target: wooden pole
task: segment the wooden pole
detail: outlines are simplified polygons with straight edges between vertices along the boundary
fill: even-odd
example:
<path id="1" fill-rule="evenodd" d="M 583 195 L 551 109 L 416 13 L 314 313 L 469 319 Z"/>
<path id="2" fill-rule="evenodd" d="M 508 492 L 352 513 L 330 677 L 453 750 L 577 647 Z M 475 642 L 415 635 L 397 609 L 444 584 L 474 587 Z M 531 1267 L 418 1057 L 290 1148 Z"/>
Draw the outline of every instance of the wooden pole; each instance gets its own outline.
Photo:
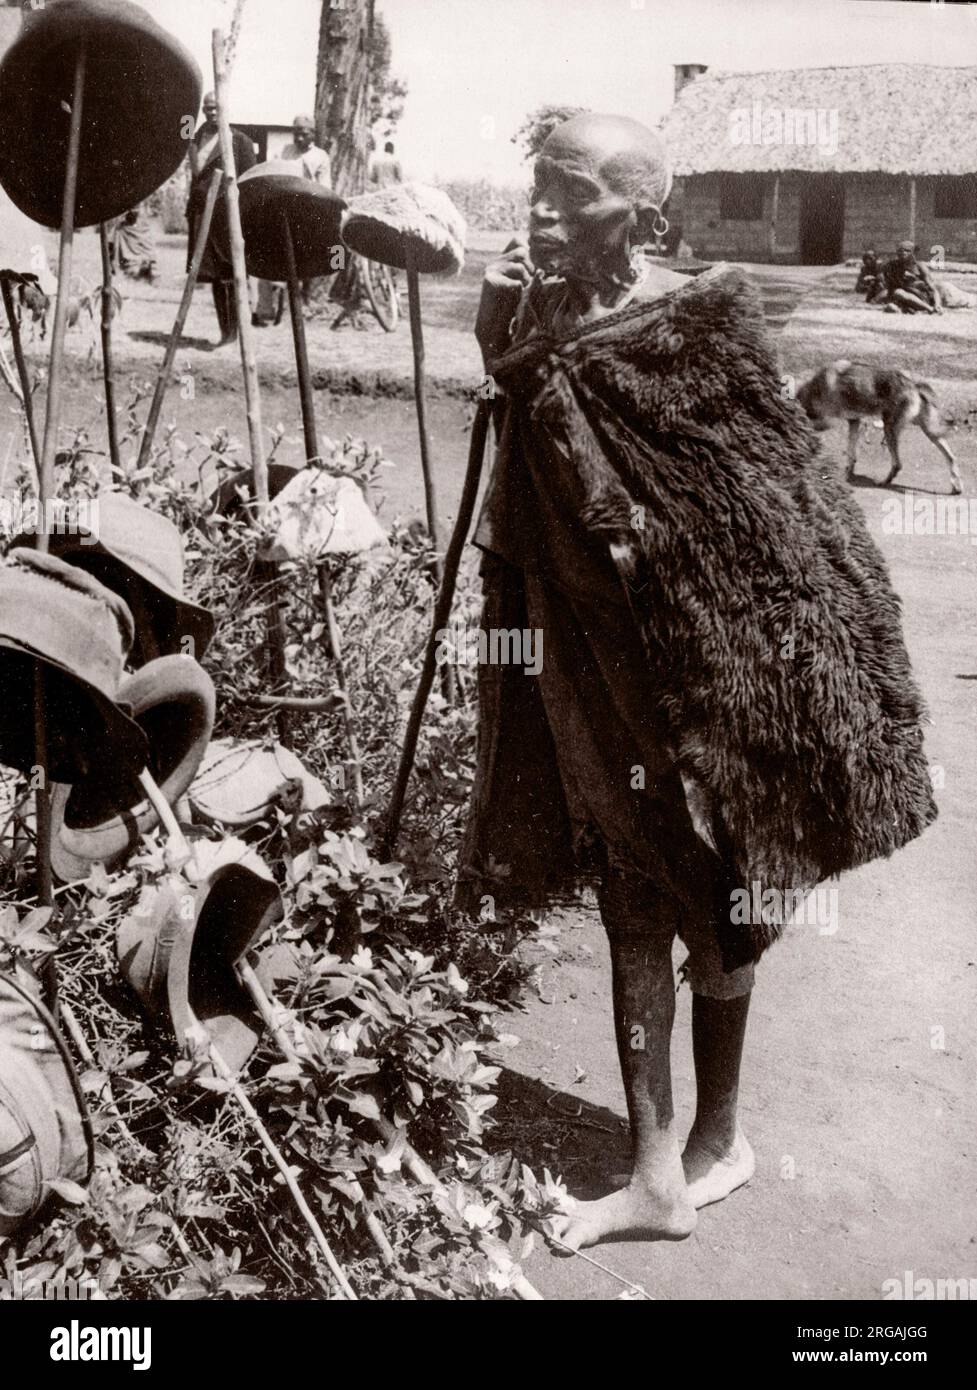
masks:
<path id="1" fill-rule="evenodd" d="M 226 79 L 224 64 L 224 35 L 216 28 L 212 33 L 212 47 L 221 154 L 226 180 L 226 206 L 244 381 L 247 416 L 252 462 L 254 495 L 261 515 L 269 500 L 267 465 L 264 450 L 259 383 L 250 314 L 244 241 L 240 218 L 240 209 L 231 129 L 227 112 Z"/>
<path id="2" fill-rule="evenodd" d="M 38 534 L 38 549 L 46 552 L 49 548 L 45 514 L 47 500 L 51 494 L 61 408 L 64 349 L 70 293 L 76 199 L 86 64 L 86 48 L 83 40 L 79 47 L 76 63 L 63 201 L 57 292 L 51 344 L 45 424 L 38 483 L 41 524 Z"/>
<path id="3" fill-rule="evenodd" d="M 268 1131 L 240 1083 L 214 1043 L 210 1041 L 209 1048 L 211 1060 L 217 1073 L 227 1084 L 229 1090 L 251 1122 L 257 1136 L 279 1172 L 344 1298 L 355 1302 L 357 1297 L 347 1277 L 328 1244 L 321 1226 L 308 1204 L 297 1182 L 291 1167 Z M 194 1019 L 198 1030 L 201 1025 Z"/>
<path id="4" fill-rule="evenodd" d="M 101 339 L 103 358 L 103 371 L 109 450 L 113 471 L 117 477 L 120 469 L 113 361 L 112 355 L 113 275 L 107 225 L 103 222 L 99 227 L 102 273 L 101 296 Z"/>
<path id="5" fill-rule="evenodd" d="M 240 208 L 232 139 L 226 103 L 226 73 L 224 63 L 224 36 L 218 28 L 212 31 L 212 51 L 221 153 L 226 183 L 226 207 L 232 262 L 252 466 L 252 486 L 260 522 L 269 503 L 268 471 L 264 451 L 259 382 L 250 314 L 244 241 L 240 218 Z M 260 560 L 255 567 L 258 583 L 267 586 L 266 622 L 269 675 L 274 688 L 279 691 L 285 683 L 286 668 L 285 657 L 286 635 L 280 595 L 280 581 L 276 567 Z M 288 715 L 280 708 L 275 716 L 282 744 L 288 745 Z"/>
<path id="6" fill-rule="evenodd" d="M 59 256 L 58 284 L 50 354 L 45 424 L 40 466 L 38 470 L 38 524 L 35 547 L 42 553 L 48 553 L 47 505 L 53 489 L 53 478 L 61 411 L 65 337 L 67 326 L 86 67 L 86 46 L 81 40 L 76 58 L 64 187 Z M 51 828 L 43 663 L 34 664 L 34 708 L 35 762 L 39 770 L 40 784 L 36 789 L 36 827 L 37 897 L 39 905 L 51 905 L 53 901 L 53 883 L 51 865 Z M 54 977 L 50 973 L 46 981 L 49 997 L 56 988 Z"/>
<path id="7" fill-rule="evenodd" d="M 213 215 L 223 176 L 221 169 L 215 169 L 211 178 L 183 294 L 157 379 L 153 398 L 144 428 L 136 469 L 141 469 L 148 464 L 178 346 L 190 307 L 209 235 Z"/>
<path id="8" fill-rule="evenodd" d="M 240 960 L 236 967 L 239 978 L 248 992 L 286 1059 L 296 1065 L 301 1065 L 301 1060 L 283 1026 L 280 1007 L 276 1009 L 257 976 L 252 966 L 245 960 Z M 350 1172 L 344 1175 L 356 1191 L 360 1205 L 359 1212 L 386 1266 L 397 1275 L 406 1280 L 406 1276 L 377 1218 L 368 1209 L 362 1188 L 354 1174 Z M 408 1297 L 413 1298 L 413 1293 L 408 1284 Z"/>
<path id="9" fill-rule="evenodd" d="M 328 560 L 317 566 L 318 584 L 337 683 L 342 696 L 342 716 L 349 753 L 352 778 L 352 797 L 354 809 L 360 811 L 364 800 L 364 789 L 362 775 L 362 760 L 350 697 L 342 647 L 342 639 L 331 596 L 331 579 Z"/>
<path id="10" fill-rule="evenodd" d="M 14 356 L 20 384 L 23 405 L 32 452 L 39 483 L 40 475 L 41 446 L 38 439 L 33 407 L 33 399 L 26 362 L 23 351 L 19 323 L 14 305 L 10 283 L 5 277 L 0 284 L 4 306 L 9 325 Z"/>
<path id="11" fill-rule="evenodd" d="M 286 258 L 288 295 L 304 434 L 305 451 L 307 464 L 319 458 L 314 396 L 308 357 L 307 343 L 301 296 L 301 285 L 298 275 L 293 239 L 288 217 L 284 216 L 282 220 L 282 237 Z"/>
<path id="12" fill-rule="evenodd" d="M 428 526 L 435 558 L 435 575 L 440 585 L 443 571 L 435 482 L 430 454 L 430 444 L 426 416 L 425 352 L 421 314 L 419 275 L 412 246 L 406 240 L 405 250 L 409 311 L 414 371 L 414 390 Z M 450 706 L 455 702 L 455 684 L 453 668 L 445 664 L 441 672 L 442 693 Z"/>
<path id="13" fill-rule="evenodd" d="M 911 176 L 909 182 L 909 237 L 915 245 L 916 237 L 917 207 L 917 190 L 915 177 Z"/>
<path id="14" fill-rule="evenodd" d="M 414 387 L 428 528 L 437 558 L 437 570 L 439 582 L 441 575 L 441 554 L 436 492 L 430 457 L 430 445 L 426 419 L 425 354 L 420 302 L 419 276 L 413 251 L 408 242 L 406 250 L 409 314 L 412 342 L 414 373 Z"/>
<path id="15" fill-rule="evenodd" d="M 288 218 L 282 219 L 282 238 L 286 256 L 287 282 L 307 463 L 319 458 L 314 396 L 310 370 L 299 280 L 293 240 Z M 318 585 L 337 684 L 343 697 L 342 710 L 353 782 L 353 800 L 355 809 L 360 810 L 364 798 L 362 763 L 342 652 L 342 638 L 331 595 L 331 579 L 328 560 L 317 566 Z"/>
<path id="16" fill-rule="evenodd" d="M 771 216 L 769 232 L 769 250 L 771 257 L 776 256 L 777 242 L 777 227 L 779 212 L 779 193 L 780 189 L 779 178 L 779 173 L 775 173 L 773 182 Z"/>
<path id="17" fill-rule="evenodd" d="M 490 409 L 487 401 L 480 401 L 472 426 L 468 464 L 457 519 L 445 558 L 444 571 L 418 686 L 411 709 L 404 744 L 380 842 L 380 858 L 390 860 L 395 849 L 407 786 L 412 769 L 425 708 L 435 674 L 439 632 L 445 627 L 449 619 L 461 557 L 474 511 L 490 419 Z"/>

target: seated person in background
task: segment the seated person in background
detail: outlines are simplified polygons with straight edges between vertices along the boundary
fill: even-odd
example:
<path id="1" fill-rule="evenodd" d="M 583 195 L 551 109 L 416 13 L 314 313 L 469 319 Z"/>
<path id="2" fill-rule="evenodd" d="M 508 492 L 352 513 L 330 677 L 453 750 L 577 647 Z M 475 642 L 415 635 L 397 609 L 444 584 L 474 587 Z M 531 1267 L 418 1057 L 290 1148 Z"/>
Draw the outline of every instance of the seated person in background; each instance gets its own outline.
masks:
<path id="1" fill-rule="evenodd" d="M 883 268 L 874 249 L 868 249 L 863 253 L 862 260 L 854 288 L 856 294 L 864 293 L 866 302 L 870 303 L 880 296 L 884 297 L 885 289 L 883 278 Z"/>
<path id="2" fill-rule="evenodd" d="M 897 246 L 896 256 L 887 262 L 883 272 L 887 295 L 886 311 L 892 312 L 942 314 L 942 298 L 938 287 L 927 267 L 916 259 L 914 242 L 907 240 Z"/>

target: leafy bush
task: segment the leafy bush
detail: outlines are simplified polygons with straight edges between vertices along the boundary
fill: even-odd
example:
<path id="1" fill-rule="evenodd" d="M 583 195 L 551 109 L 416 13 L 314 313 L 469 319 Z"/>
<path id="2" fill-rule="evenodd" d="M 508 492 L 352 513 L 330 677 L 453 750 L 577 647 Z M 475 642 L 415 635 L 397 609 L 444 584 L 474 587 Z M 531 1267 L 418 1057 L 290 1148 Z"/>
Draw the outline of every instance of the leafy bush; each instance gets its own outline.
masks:
<path id="1" fill-rule="evenodd" d="M 444 190 L 463 214 L 469 227 L 482 230 L 499 231 L 516 231 L 526 224 L 528 203 L 528 185 L 495 185 L 484 179 L 478 180 L 453 179 L 439 182 L 438 186 Z"/>
<path id="2" fill-rule="evenodd" d="M 167 234 L 179 235 L 188 233 L 188 226 L 185 212 L 188 194 L 186 172 L 181 169 L 168 180 L 147 202 L 147 210 L 160 221 L 162 231 Z"/>
<path id="3" fill-rule="evenodd" d="M 473 693 L 464 670 L 456 708 L 434 693 L 406 811 L 398 864 L 378 859 L 374 837 L 420 665 L 433 601 L 432 555 L 416 531 L 394 528 L 388 548 L 333 567 L 333 587 L 366 792 L 362 807 L 353 798 L 343 705 L 323 623 L 313 565 L 285 566 L 279 593 L 288 638 L 287 669 L 292 695 L 329 697 L 321 714 L 288 716 L 290 744 L 333 793 L 326 811 L 304 816 L 284 800 L 252 838 L 281 888 L 286 912 L 266 943 L 280 1007 L 276 1032 L 267 1031 L 242 1081 L 361 1298 L 508 1298 L 534 1235 L 561 1206 L 563 1186 L 485 1148 L 504 1038 L 495 1030 L 499 1006 L 517 996 L 529 973 L 508 947 L 524 923 L 488 935 L 450 909 L 451 882 L 474 755 Z M 114 943 L 117 924 L 174 866 L 157 830 L 118 873 L 96 867 L 85 884 L 58 892 L 57 909 L 26 912 L 19 904 L 33 892 L 27 795 L 21 787 L 10 827 L 0 835 L 0 969 L 15 962 L 37 969 L 55 953 L 63 996 L 88 1042 L 82 1078 L 97 1133 L 97 1169 L 87 1190 L 61 1182 L 58 1205 L 0 1248 L 7 1277 L 97 1280 L 101 1297 L 187 1299 L 336 1297 L 336 1284 L 250 1124 L 203 1058 L 181 1056 L 173 1039 L 144 1016 L 118 974 Z M 268 591 L 255 561 L 256 532 L 244 508 L 215 510 L 215 488 L 241 476 L 241 445 L 222 430 L 211 438 L 166 435 L 145 470 L 134 467 L 142 387 L 129 403 L 123 467 L 112 484 L 172 518 L 184 533 L 188 589 L 218 613 L 218 633 L 205 661 L 218 689 L 218 736 L 274 738 L 277 714 L 252 702 L 267 687 L 263 658 Z M 384 462 L 378 451 L 350 438 L 324 444 L 325 467 L 376 488 Z M 64 497 L 90 494 L 98 485 L 88 440 L 81 434 L 59 457 L 59 491 Z M 477 622 L 475 575 L 466 568 L 459 586 L 458 621 Z M 210 831 L 196 827 L 198 856 L 217 848 Z M 416 1181 L 419 1162 L 434 1168 L 438 1186 Z"/>

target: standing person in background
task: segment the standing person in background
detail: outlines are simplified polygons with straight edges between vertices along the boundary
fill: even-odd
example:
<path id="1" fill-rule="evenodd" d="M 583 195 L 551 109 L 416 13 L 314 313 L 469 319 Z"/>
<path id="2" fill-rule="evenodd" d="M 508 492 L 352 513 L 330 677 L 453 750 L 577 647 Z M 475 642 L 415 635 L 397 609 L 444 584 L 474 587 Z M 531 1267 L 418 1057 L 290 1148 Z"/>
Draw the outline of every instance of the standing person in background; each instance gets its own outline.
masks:
<path id="1" fill-rule="evenodd" d="M 295 174 L 331 188 L 331 162 L 328 152 L 314 143 L 314 120 L 309 115 L 298 115 L 293 122 L 293 141 L 284 147 L 278 159 L 298 164 Z M 278 282 L 258 280 L 256 309 L 252 316 L 252 326 L 263 327 L 278 323 L 281 319 L 284 305 L 284 285 Z M 303 297 L 307 299 L 307 287 L 303 285 Z"/>
<path id="2" fill-rule="evenodd" d="M 381 188 L 394 184 L 398 184 L 404 182 L 401 164 L 395 155 L 395 148 L 393 142 L 388 140 L 384 145 L 384 151 L 382 155 L 376 155 L 370 163 L 369 181 L 372 188 Z"/>
<path id="3" fill-rule="evenodd" d="M 211 283 L 220 334 L 219 347 L 231 342 L 237 337 L 237 316 L 235 304 L 232 263 L 228 252 L 229 240 L 225 195 L 222 187 L 215 207 L 212 223 L 198 277 L 198 283 Z M 210 92 L 203 99 L 203 120 L 190 145 L 188 156 L 191 178 L 187 211 L 189 231 L 187 266 L 192 258 L 199 223 L 206 201 L 208 188 L 215 168 L 223 169 L 218 126 L 218 106 L 215 94 Z M 232 129 L 233 155 L 238 176 L 256 164 L 254 145 L 243 132 Z"/>
<path id="4" fill-rule="evenodd" d="M 314 143 L 315 128 L 313 119 L 307 115 L 298 115 L 293 122 L 293 141 L 283 149 L 280 158 L 287 161 L 297 161 L 301 163 L 303 176 L 327 187 L 331 187 L 331 164 L 328 152 Z"/>

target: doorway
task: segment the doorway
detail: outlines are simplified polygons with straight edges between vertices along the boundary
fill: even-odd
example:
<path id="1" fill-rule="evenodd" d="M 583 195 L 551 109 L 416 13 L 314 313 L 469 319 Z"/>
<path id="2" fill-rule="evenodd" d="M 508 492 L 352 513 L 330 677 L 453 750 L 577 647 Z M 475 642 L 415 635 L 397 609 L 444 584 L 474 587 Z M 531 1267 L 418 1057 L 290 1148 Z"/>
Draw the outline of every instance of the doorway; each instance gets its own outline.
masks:
<path id="1" fill-rule="evenodd" d="M 803 264 L 827 265 L 839 263 L 843 258 L 845 194 L 843 178 L 839 175 L 824 174 L 804 177 L 801 193 L 799 226 L 800 258 Z"/>

